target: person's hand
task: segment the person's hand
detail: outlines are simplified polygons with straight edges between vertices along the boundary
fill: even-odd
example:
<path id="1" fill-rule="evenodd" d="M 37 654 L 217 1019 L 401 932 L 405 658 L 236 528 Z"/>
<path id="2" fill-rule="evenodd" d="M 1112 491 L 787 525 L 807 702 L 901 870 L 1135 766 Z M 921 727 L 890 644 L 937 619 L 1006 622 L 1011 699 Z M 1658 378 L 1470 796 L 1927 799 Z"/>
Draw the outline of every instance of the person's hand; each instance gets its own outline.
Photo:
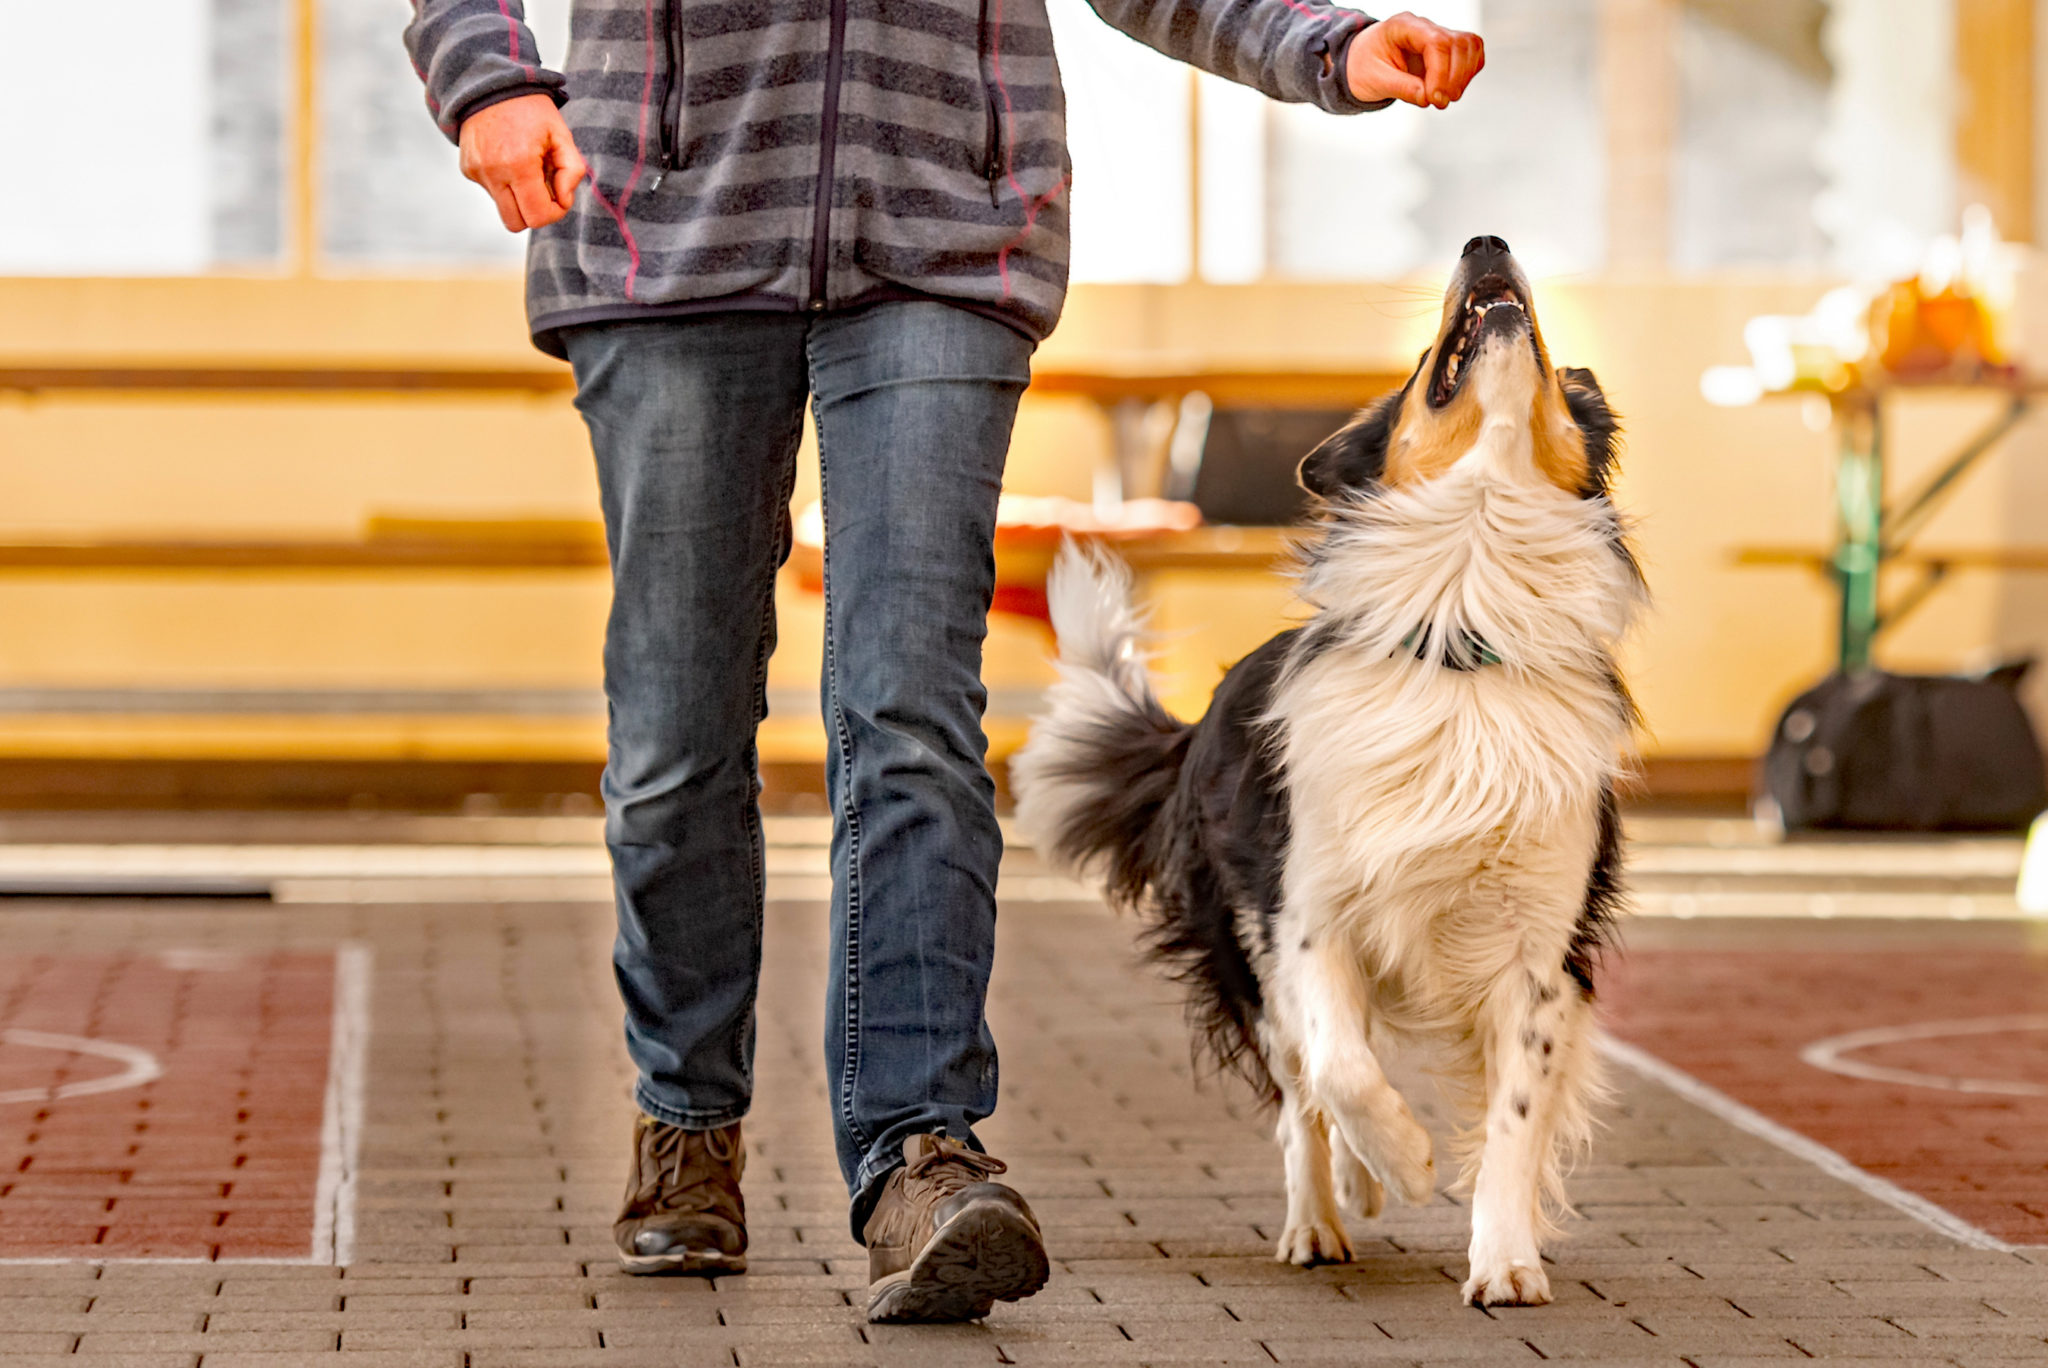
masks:
<path id="1" fill-rule="evenodd" d="M 1405 11 L 1370 26 L 1355 37 L 1348 48 L 1346 78 L 1354 98 L 1369 103 L 1392 97 L 1422 107 L 1444 108 L 1458 100 L 1485 63 L 1484 44 L 1479 35 L 1447 29 Z"/>
<path id="2" fill-rule="evenodd" d="M 550 96 L 535 93 L 488 106 L 465 119 L 459 131 L 461 173 L 490 193 L 507 230 L 514 233 L 555 223 L 568 214 L 577 186 L 587 174 L 587 165 L 575 146 L 570 132 Z"/>

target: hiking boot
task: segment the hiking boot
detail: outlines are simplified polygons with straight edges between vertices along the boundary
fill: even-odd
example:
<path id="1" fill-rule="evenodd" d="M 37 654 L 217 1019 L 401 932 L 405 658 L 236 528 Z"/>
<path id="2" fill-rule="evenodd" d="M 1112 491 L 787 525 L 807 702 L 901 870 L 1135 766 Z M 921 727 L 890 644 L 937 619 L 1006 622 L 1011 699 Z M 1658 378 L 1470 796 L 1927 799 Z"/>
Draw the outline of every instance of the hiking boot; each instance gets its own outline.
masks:
<path id="1" fill-rule="evenodd" d="M 747 1239 L 740 1181 L 746 1157 L 739 1122 L 709 1132 L 688 1130 L 641 1115 L 635 1122 L 635 1164 L 614 1233 L 622 1268 L 629 1274 L 719 1274 L 745 1272 Z"/>
<path id="2" fill-rule="evenodd" d="M 983 1318 L 996 1300 L 1018 1301 L 1039 1291 L 1046 1283 L 1050 1269 L 1036 1218 L 1017 1191 L 988 1179 L 1006 1171 L 1006 1165 L 944 1135 L 917 1135 L 904 1142 L 904 1165 L 890 1174 L 863 1232 L 870 1257 L 869 1322 L 955 1322 Z"/>

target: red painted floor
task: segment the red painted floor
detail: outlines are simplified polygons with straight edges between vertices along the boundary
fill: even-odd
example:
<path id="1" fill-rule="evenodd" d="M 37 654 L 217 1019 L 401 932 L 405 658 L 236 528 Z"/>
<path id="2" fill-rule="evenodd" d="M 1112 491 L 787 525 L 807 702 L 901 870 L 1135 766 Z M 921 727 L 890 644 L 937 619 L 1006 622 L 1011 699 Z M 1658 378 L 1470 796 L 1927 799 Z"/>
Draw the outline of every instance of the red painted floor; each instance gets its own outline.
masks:
<path id="1" fill-rule="evenodd" d="M 2006 1241 L 2048 1245 L 2048 1095 L 2022 1096 L 1847 1077 L 1801 1061 L 1801 1049 L 1827 1038 L 1864 1029 L 2048 1014 L 2048 955 L 2039 951 L 1925 948 L 1905 950 L 1643 950 L 1615 958 L 1601 991 L 1614 1034 L 1663 1058 L 1737 1100 Z M 1846 1059 L 1883 1068 L 2048 1092 L 2048 1030 L 2005 1029 L 1994 1032 L 1877 1045 L 1844 1053 Z"/>
<path id="2" fill-rule="evenodd" d="M 303 953 L 238 956 L 174 951 L 164 955 L 0 956 L 0 1258 L 306 1258 L 312 1246 L 335 982 L 335 956 Z M 123 1074 L 129 1064 L 38 1039 L 44 1035 L 79 1037 L 145 1051 L 163 1070 L 156 1080 L 94 1095 L 48 1097 L 54 1089 Z"/>

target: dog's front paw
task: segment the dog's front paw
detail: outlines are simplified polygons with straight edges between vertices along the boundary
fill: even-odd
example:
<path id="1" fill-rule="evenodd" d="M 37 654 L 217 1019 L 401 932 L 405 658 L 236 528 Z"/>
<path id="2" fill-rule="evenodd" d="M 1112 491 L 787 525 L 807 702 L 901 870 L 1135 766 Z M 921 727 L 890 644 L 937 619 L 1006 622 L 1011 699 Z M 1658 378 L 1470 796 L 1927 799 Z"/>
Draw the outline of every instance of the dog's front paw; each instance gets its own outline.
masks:
<path id="1" fill-rule="evenodd" d="M 1372 1177 L 1403 1202 L 1418 1206 L 1428 1203 L 1434 1195 L 1436 1178 L 1432 1141 L 1429 1135 L 1404 1107 L 1398 1116 L 1372 1126 L 1372 1138 L 1378 1143 L 1360 1154 Z"/>
<path id="2" fill-rule="evenodd" d="M 1333 1138 L 1332 1164 L 1335 1193 L 1340 1207 L 1367 1219 L 1377 1217 L 1385 1207 L 1386 1192 L 1383 1186 L 1351 1151 L 1347 1143 L 1338 1136 Z"/>
<path id="3" fill-rule="evenodd" d="M 1479 1307 L 1500 1306 L 1535 1306 L 1547 1304 L 1552 1300 L 1547 1274 L 1539 1262 L 1500 1259 L 1474 1263 L 1471 1275 L 1462 1287 L 1466 1304 Z"/>
<path id="4" fill-rule="evenodd" d="M 1341 1222 L 1333 1218 L 1317 1221 L 1298 1221 L 1288 1226 L 1281 1235 L 1276 1252 L 1276 1261 L 1306 1267 L 1324 1263 L 1342 1263 L 1351 1261 L 1353 1254 Z"/>
<path id="5" fill-rule="evenodd" d="M 1325 1112 L 1335 1124 L 1343 1142 L 1388 1193 L 1410 1205 L 1425 1205 L 1434 1195 L 1436 1176 L 1431 1139 L 1400 1095 L 1385 1085 L 1348 1105 L 1336 1100 L 1344 1095 L 1335 1088 L 1322 1089 Z"/>

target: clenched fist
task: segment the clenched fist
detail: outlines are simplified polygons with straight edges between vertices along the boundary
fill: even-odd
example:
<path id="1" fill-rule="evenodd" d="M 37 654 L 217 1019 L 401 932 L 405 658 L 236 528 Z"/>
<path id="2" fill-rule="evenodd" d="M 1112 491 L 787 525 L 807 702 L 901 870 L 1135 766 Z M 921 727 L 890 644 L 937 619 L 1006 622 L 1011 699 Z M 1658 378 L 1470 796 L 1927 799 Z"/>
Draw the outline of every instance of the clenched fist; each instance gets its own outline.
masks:
<path id="1" fill-rule="evenodd" d="M 1461 98 L 1471 80 L 1485 65 L 1484 41 L 1477 35 L 1448 29 L 1405 11 L 1368 27 L 1354 38 L 1348 50 L 1346 76 L 1353 96 L 1365 103 L 1394 98 L 1419 106 L 1442 109 Z"/>
<path id="2" fill-rule="evenodd" d="M 577 186 L 589 171 L 551 97 L 535 93 L 491 105 L 467 117 L 460 128 L 460 165 L 463 175 L 489 191 L 507 230 L 514 233 L 555 223 L 568 214 Z"/>

